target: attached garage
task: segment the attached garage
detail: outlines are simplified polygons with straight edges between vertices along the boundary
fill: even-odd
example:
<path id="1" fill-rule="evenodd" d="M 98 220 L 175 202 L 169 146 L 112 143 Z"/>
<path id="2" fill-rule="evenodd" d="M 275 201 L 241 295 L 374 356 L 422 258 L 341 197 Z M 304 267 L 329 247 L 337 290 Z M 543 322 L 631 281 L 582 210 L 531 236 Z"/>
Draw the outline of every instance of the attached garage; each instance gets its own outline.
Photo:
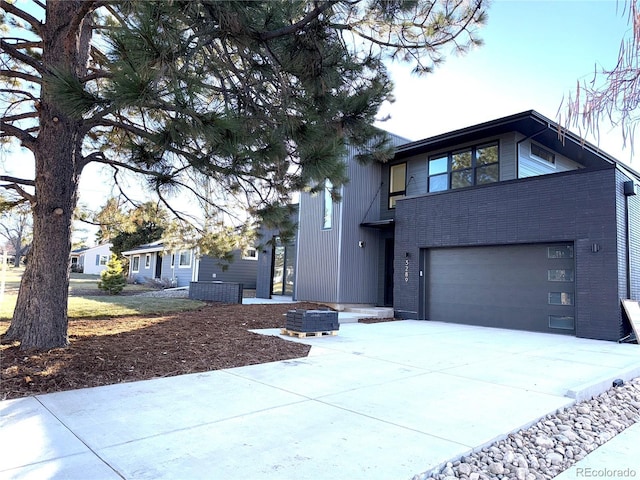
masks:
<path id="1" fill-rule="evenodd" d="M 544 332 L 575 334 L 575 264 L 573 243 L 519 245 L 425 249 L 423 253 L 425 278 L 422 304 L 424 316 L 427 320 Z"/>

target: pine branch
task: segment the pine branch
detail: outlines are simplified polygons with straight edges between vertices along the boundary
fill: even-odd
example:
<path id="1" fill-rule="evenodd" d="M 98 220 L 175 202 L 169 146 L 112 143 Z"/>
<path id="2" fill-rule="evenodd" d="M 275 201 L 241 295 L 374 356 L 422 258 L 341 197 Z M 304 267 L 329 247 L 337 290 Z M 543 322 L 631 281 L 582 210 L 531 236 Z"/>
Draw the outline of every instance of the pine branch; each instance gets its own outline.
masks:
<path id="1" fill-rule="evenodd" d="M 8 136 L 12 136 L 18 139 L 24 147 L 30 149 L 28 150 L 34 151 L 35 147 L 35 138 L 26 131 L 12 125 L 5 123 L 4 120 L 0 119 L 0 136 L 4 137 Z"/>
<path id="2" fill-rule="evenodd" d="M 34 30 L 38 35 L 42 35 L 42 24 L 37 19 L 26 12 L 18 8 L 12 3 L 10 3 L 5 0 L 0 0 L 0 7 L 7 12 L 29 23 Z"/>
<path id="3" fill-rule="evenodd" d="M 33 204 L 35 203 L 36 199 L 35 195 L 30 194 L 27 192 L 16 183 L 6 184 L 0 185 L 0 188 L 3 188 L 7 190 L 13 190 L 17 192 L 21 197 Z"/>
<path id="4" fill-rule="evenodd" d="M 9 182 L 14 184 L 18 184 L 26 186 L 30 186 L 35 187 L 35 180 L 23 179 L 16 177 L 4 175 L 0 175 L 0 181 Z"/>
<path id="5" fill-rule="evenodd" d="M 92 0 L 85 0 L 78 11 L 70 22 L 69 31 L 76 32 L 80 31 L 80 25 L 86 16 L 99 7 L 104 3 Z"/>
<path id="6" fill-rule="evenodd" d="M 264 32 L 259 35 L 260 40 L 266 41 L 292 34 L 302 29 L 307 25 L 316 19 L 325 11 L 335 4 L 335 2 L 330 1 L 319 4 L 299 21 L 291 25 L 269 32 Z"/>
<path id="7" fill-rule="evenodd" d="M 42 48 L 43 43 L 40 41 L 35 41 L 29 40 L 19 37 L 3 37 L 4 40 L 14 40 L 20 43 L 13 44 L 17 49 L 31 48 Z"/>
<path id="8" fill-rule="evenodd" d="M 40 84 L 42 83 L 42 79 L 33 75 L 18 71 L 10 70 L 0 70 L 0 77 L 15 78 L 19 78 L 31 82 L 35 83 Z"/>
<path id="9" fill-rule="evenodd" d="M 39 115 L 39 113 L 34 111 L 35 112 L 25 112 L 25 113 L 1 117 L 0 120 L 2 122 L 12 122 L 28 118 L 37 118 Z"/>
<path id="10" fill-rule="evenodd" d="M 0 47 L 11 57 L 15 60 L 22 62 L 28 65 L 42 75 L 45 71 L 43 65 L 32 57 L 22 52 L 12 44 L 6 42 L 2 39 L 0 39 Z"/>

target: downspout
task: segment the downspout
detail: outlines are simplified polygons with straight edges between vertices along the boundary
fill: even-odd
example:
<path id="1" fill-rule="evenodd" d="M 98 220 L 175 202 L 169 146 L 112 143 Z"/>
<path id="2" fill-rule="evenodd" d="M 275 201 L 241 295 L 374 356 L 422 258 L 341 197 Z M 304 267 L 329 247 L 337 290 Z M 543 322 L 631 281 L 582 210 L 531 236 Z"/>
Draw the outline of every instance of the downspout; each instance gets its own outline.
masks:
<path id="1" fill-rule="evenodd" d="M 625 255 L 626 277 L 626 298 L 631 300 L 631 227 L 630 216 L 629 197 L 636 195 L 636 186 L 633 180 L 624 182 L 623 184 L 625 200 L 625 222 L 626 242 Z"/>

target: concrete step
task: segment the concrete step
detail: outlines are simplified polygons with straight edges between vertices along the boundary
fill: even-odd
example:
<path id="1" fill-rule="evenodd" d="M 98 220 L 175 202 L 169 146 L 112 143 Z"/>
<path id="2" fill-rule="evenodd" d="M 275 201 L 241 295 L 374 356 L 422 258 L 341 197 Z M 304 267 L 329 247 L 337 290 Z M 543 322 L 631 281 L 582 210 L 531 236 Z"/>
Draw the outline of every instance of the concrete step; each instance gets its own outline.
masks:
<path id="1" fill-rule="evenodd" d="M 345 309 L 345 313 L 361 315 L 359 318 L 371 317 L 374 318 L 394 318 L 394 312 L 393 308 L 389 307 L 350 307 Z"/>
<path id="2" fill-rule="evenodd" d="M 357 323 L 360 318 L 375 318 L 374 316 L 360 313 L 350 312 L 343 312 L 338 312 L 338 320 L 340 324 L 351 323 Z"/>

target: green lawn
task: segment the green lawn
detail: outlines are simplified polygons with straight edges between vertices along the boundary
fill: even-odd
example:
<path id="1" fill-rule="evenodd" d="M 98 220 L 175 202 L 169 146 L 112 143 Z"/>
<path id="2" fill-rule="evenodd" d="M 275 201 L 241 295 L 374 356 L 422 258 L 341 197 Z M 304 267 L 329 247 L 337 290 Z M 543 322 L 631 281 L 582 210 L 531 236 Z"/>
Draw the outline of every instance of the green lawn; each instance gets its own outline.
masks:
<path id="1" fill-rule="evenodd" d="M 102 318 L 135 315 L 141 315 L 164 314 L 197 309 L 205 304 L 201 302 L 182 298 L 164 298 L 141 296 L 102 296 L 92 295 L 98 293 L 97 282 L 100 276 L 72 273 L 70 280 L 70 293 L 68 308 L 69 318 Z M 4 296 L 0 305 L 0 320 L 11 320 L 15 306 L 20 280 L 23 270 L 10 268 L 6 273 L 5 282 L 6 287 Z M 141 292 L 147 291 L 151 289 L 143 285 L 126 285 L 125 292 Z M 74 295 L 75 290 L 79 295 Z"/>
<path id="2" fill-rule="evenodd" d="M 103 318 L 134 315 L 141 315 L 164 314 L 193 310 L 205 305 L 205 303 L 183 298 L 164 298 L 137 296 L 88 296 L 84 297 L 69 297 L 68 310 L 68 318 Z M 0 320 L 8 320 L 12 317 L 17 295 L 6 295 L 0 307 Z"/>

